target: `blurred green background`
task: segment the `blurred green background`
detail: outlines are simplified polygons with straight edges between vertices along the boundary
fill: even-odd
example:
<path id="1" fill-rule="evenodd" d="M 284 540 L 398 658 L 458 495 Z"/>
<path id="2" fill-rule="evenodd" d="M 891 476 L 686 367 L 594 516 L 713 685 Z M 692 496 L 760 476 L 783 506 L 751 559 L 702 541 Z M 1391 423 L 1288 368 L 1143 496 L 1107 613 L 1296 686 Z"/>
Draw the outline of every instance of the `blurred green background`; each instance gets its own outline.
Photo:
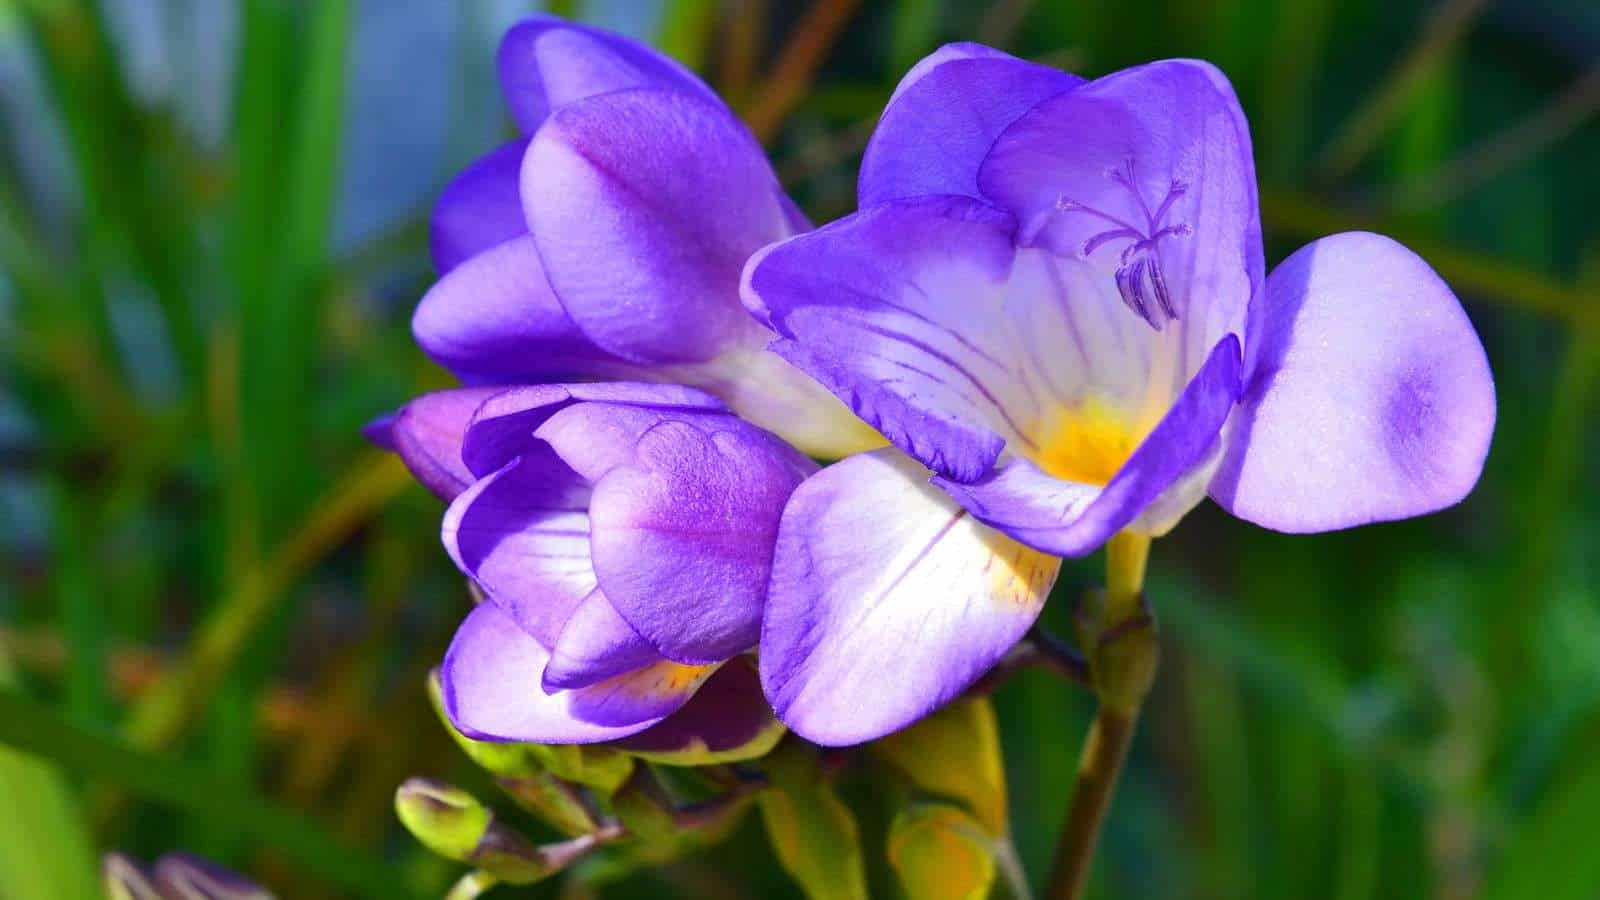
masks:
<path id="1" fill-rule="evenodd" d="M 363 421 L 446 379 L 411 344 L 408 315 L 429 280 L 425 214 L 448 175 L 509 132 L 492 79 L 496 36 L 531 4 L 506 0 L 0 0 L 0 811 L 0 899 L 95 897 L 94 857 L 113 847 L 148 856 L 187 847 L 248 873 L 290 898 L 439 896 L 457 870 L 424 854 L 393 820 L 391 792 L 410 773 L 486 785 L 434 721 L 422 685 L 469 602 L 437 539 L 440 505 L 357 436 Z M 1123 0 L 1116 2 L 616 0 L 559 4 L 563 11 L 652 41 L 702 71 L 763 136 L 787 185 L 819 222 L 851 211 L 858 154 L 893 83 L 916 59 L 946 40 L 980 40 L 1090 76 L 1165 55 L 1207 57 L 1231 76 L 1252 122 L 1270 263 L 1321 233 L 1369 227 L 1410 243 L 1452 282 L 1483 337 L 1497 378 L 1500 422 L 1483 482 L 1463 506 L 1420 520 L 1310 538 L 1273 535 L 1203 507 L 1154 549 L 1151 595 L 1164 629 L 1165 662 L 1096 866 L 1095 897 L 1562 900 L 1600 897 L 1600 215 L 1600 3 L 1556 0 Z M 1082 693 L 1033 671 L 998 691 L 1017 847 L 1036 884 L 1043 880 L 1090 708 Z M 752 817 L 728 845 L 599 888 L 571 879 L 524 892 L 532 897 L 795 897 Z M 1045 622 L 1065 634 L 1074 597 L 1100 577 L 1091 559 L 1066 568 Z M 884 814 L 870 775 L 846 779 L 879 869 Z"/>

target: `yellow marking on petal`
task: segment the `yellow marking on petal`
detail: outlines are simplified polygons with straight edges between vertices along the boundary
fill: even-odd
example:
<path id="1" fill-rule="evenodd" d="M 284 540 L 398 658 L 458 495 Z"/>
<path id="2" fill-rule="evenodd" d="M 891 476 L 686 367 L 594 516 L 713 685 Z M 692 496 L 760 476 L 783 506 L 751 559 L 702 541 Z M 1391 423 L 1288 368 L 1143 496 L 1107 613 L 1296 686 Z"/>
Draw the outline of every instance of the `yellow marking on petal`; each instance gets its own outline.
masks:
<path id="1" fill-rule="evenodd" d="M 1129 417 L 1096 395 L 1090 395 L 1076 407 L 1060 410 L 1043 431 L 1043 439 L 1034 460 L 1044 471 L 1060 479 L 1088 484 L 1105 485 L 1128 459 L 1154 425 L 1131 422 Z"/>
<path id="2" fill-rule="evenodd" d="M 696 690 L 721 664 L 689 665 L 668 661 L 662 661 L 632 672 L 615 677 L 623 682 L 626 689 L 640 696 L 651 696 L 672 694 Z"/>
<path id="3" fill-rule="evenodd" d="M 1000 532 L 980 524 L 974 524 L 980 530 L 991 555 L 984 565 L 990 579 L 990 595 L 999 603 L 1027 607 L 1042 603 L 1046 592 L 1060 563 L 1058 558 L 1036 551 Z"/>

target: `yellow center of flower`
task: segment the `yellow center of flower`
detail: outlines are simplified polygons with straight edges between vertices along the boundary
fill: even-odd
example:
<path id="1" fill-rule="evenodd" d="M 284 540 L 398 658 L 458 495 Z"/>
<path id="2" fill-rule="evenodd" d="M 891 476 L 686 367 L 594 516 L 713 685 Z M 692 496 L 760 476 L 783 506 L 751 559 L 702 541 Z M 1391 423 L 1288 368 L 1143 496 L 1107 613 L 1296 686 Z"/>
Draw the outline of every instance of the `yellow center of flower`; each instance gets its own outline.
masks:
<path id="1" fill-rule="evenodd" d="M 1034 460 L 1045 472 L 1060 479 L 1095 485 L 1105 485 L 1129 458 L 1152 427 L 1133 422 L 1124 414 L 1096 395 L 1090 395 L 1079 406 L 1059 411 L 1042 431 L 1043 439 Z"/>

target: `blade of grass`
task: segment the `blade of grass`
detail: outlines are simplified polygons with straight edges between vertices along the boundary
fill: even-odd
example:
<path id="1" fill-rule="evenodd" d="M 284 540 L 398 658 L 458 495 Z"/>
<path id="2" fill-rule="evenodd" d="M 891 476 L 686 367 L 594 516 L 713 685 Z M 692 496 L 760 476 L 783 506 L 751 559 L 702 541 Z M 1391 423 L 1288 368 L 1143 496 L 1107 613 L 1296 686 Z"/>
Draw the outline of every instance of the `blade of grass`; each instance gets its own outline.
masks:
<path id="1" fill-rule="evenodd" d="M 762 142 L 771 141 L 795 107 L 803 98 L 825 56 L 859 5 L 859 0 L 815 0 L 799 23 L 767 76 L 757 88 L 745 111 L 746 122 Z"/>
<path id="2" fill-rule="evenodd" d="M 317 822 L 270 804 L 248 784 L 182 766 L 165 758 L 136 751 L 65 721 L 46 707 L 0 688 L 0 741 L 22 752 L 47 759 L 81 773 L 105 779 L 150 800 L 184 812 L 200 820 L 246 833 L 259 845 L 279 852 L 329 883 L 371 897 L 414 897 L 413 891 L 396 877 L 393 867 L 332 839 Z"/>

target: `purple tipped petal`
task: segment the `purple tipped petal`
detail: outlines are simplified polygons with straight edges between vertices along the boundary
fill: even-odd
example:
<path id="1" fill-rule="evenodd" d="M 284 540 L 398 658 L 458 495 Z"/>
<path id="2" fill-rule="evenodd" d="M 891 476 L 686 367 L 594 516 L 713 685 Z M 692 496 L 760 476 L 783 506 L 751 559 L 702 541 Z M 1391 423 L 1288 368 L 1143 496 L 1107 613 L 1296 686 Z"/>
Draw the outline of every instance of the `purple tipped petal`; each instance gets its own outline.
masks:
<path id="1" fill-rule="evenodd" d="M 584 599 L 563 625 L 551 649 L 550 660 L 544 671 L 542 683 L 547 691 L 580 688 L 660 661 L 661 655 L 621 617 L 598 587 Z"/>
<path id="2" fill-rule="evenodd" d="M 272 894 L 235 873 L 205 859 L 188 853 L 173 853 L 160 858 L 152 868 L 156 885 L 162 896 L 174 900 L 272 900 Z"/>
<path id="3" fill-rule="evenodd" d="M 983 480 L 966 485 L 937 477 L 933 480 L 980 520 L 1043 552 L 1076 558 L 1096 550 L 1109 537 L 1136 520 L 1149 507 L 1213 454 L 1219 433 L 1239 394 L 1241 357 L 1238 339 L 1230 335 L 1216 347 L 1207 363 L 1161 421 L 1104 488 L 1053 478 L 1025 459 L 1012 459 Z M 1203 491 L 1195 489 L 1178 510 L 1164 512 L 1163 519 L 1174 519 L 1203 497 Z"/>
<path id="4" fill-rule="evenodd" d="M 983 159 L 1002 130 L 1039 102 L 1082 83 L 1082 78 L 1052 68 L 1030 63 L 975 43 L 947 45 L 913 67 L 900 83 L 883 114 L 863 157 L 859 182 L 859 205 L 864 208 L 887 200 L 931 194 L 957 194 L 979 198 L 977 175 Z"/>
<path id="5" fill-rule="evenodd" d="M 891 449 L 854 456 L 815 475 L 796 491 L 785 512 L 778 541 L 760 653 L 763 687 L 781 719 L 804 738 L 826 745 L 846 745 L 874 739 L 905 726 L 958 695 L 989 668 L 1024 634 L 1038 616 L 1060 561 L 1038 553 L 981 524 L 944 493 L 926 483 L 926 472 L 914 461 Z"/>
<path id="6" fill-rule="evenodd" d="M 502 91 L 515 120 L 525 132 L 533 133 L 553 110 L 590 96 L 631 88 L 650 87 L 683 91 L 714 100 L 714 95 L 697 76 L 670 58 L 621 35 L 552 17 L 538 16 L 520 22 L 505 34 L 497 58 Z"/>
<path id="7" fill-rule="evenodd" d="M 555 414 L 577 403 L 592 402 L 644 408 L 637 414 L 646 418 L 645 428 L 659 420 L 658 414 L 648 410 L 726 411 L 720 401 L 705 392 L 677 385 L 630 382 L 604 382 L 557 385 L 535 385 L 506 389 L 490 397 L 479 407 L 468 431 L 460 454 L 470 471 L 481 477 L 496 471 L 536 441 L 535 432 Z M 574 455 L 582 457 L 585 437 L 579 434 L 573 449 Z M 624 443 L 623 452 L 631 452 L 631 443 Z"/>
<path id="8" fill-rule="evenodd" d="M 436 271 L 443 275 L 474 255 L 526 233 L 527 229 L 520 202 L 519 185 L 521 161 L 528 145 L 528 139 L 520 139 L 503 145 L 473 163 L 456 176 L 440 195 L 430 221 L 430 248 Z"/>
<path id="9" fill-rule="evenodd" d="M 1226 332 L 1243 333 L 1248 302 L 1263 283 L 1263 262 L 1253 163 L 1247 124 L 1227 78 L 1207 63 L 1173 59 L 1121 71 L 1045 100 L 1002 132 L 982 166 L 977 180 L 984 195 L 1017 216 L 1023 243 L 1042 245 L 1065 257 L 1086 261 L 1118 295 L 1131 315 L 1144 319 L 1153 330 L 1181 329 L 1183 356 L 1197 362 Z"/>
<path id="10" fill-rule="evenodd" d="M 1471 324 L 1448 287 L 1422 259 L 1390 239 L 1370 233 L 1345 233 L 1313 241 L 1279 265 L 1268 280 L 1254 371 L 1229 436 L 1225 457 L 1210 492 L 1231 513 L 1269 528 L 1289 532 L 1315 532 L 1419 515 L 1454 505 L 1470 491 L 1479 477 L 1495 423 L 1495 392 L 1484 351 Z"/>
<path id="11" fill-rule="evenodd" d="M 766 701 L 755 665 L 746 657 L 738 657 L 724 664 L 683 708 L 648 730 L 616 742 L 617 747 L 659 763 L 689 766 L 734 762 L 761 757 L 770 751 L 785 731 Z"/>
<path id="12" fill-rule="evenodd" d="M 415 311 L 412 326 L 417 342 L 430 358 L 468 382 L 538 381 L 583 375 L 604 376 L 627 372 L 627 363 L 593 345 L 569 318 L 548 285 L 533 237 L 525 234 L 480 252 L 449 272 L 426 293 Z"/>
<path id="13" fill-rule="evenodd" d="M 481 604 L 472 610 L 456 633 L 440 671 L 445 709 L 453 725 L 463 734 L 474 739 L 550 743 L 589 743 L 618 739 L 644 730 L 686 703 L 708 674 L 663 662 L 582 689 L 548 694 L 540 686 L 549 652 L 493 604 Z"/>
<path id="14" fill-rule="evenodd" d="M 486 595 L 547 647 L 554 645 L 564 622 L 597 585 L 589 554 L 588 486 L 546 447 L 536 445 L 498 471 L 479 480 L 455 499 L 446 513 L 442 528 L 442 540 L 459 568 L 484 589 Z"/>
<path id="15" fill-rule="evenodd" d="M 759 332 L 738 302 L 739 277 L 746 259 L 758 248 L 789 233 L 788 218 L 777 181 L 753 137 L 727 110 L 700 97 L 657 90 L 631 90 L 583 100 L 558 110 L 534 138 L 522 170 L 522 200 L 551 286 L 576 325 L 601 348 L 641 364 L 707 361 L 733 344 L 752 342 Z"/>
<path id="16" fill-rule="evenodd" d="M 427 488 L 442 499 L 448 501 L 467 488 L 475 479 L 462 460 L 461 450 L 464 435 L 475 411 L 481 403 L 497 392 L 498 388 L 464 388 L 430 393 L 415 398 L 393 416 L 384 428 L 380 427 L 377 433 L 380 445 L 397 453 L 416 478 Z"/>
<path id="17" fill-rule="evenodd" d="M 662 421 L 639 436 L 630 461 L 612 468 L 596 483 L 591 508 L 593 561 L 598 581 L 621 616 L 670 660 L 699 664 L 720 661 L 756 646 L 778 522 L 790 493 L 816 466 L 769 434 L 728 415 Z"/>
<path id="18" fill-rule="evenodd" d="M 1012 325 L 1000 311 L 1015 256 L 1009 216 L 967 198 L 936 197 L 886 203 L 772 247 L 752 259 L 746 273 L 745 303 L 783 337 L 772 349 L 820 381 L 891 442 L 931 467 L 959 480 L 973 480 L 987 472 L 1008 442 L 1017 443 L 1039 410 L 1037 397 L 1019 374 Z"/>

